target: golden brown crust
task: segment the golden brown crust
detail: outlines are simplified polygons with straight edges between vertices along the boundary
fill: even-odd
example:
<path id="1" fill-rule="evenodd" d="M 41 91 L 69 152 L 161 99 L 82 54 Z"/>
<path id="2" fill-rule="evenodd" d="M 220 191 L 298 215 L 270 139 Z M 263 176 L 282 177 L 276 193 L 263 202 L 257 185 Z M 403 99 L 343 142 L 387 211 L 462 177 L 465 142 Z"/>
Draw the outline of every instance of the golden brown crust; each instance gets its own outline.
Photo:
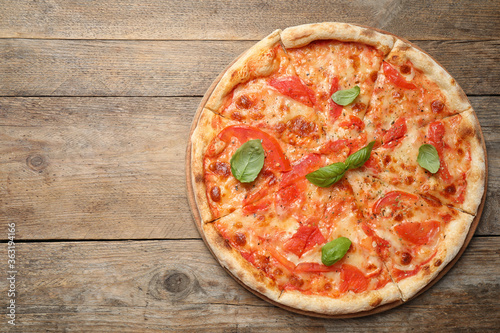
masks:
<path id="1" fill-rule="evenodd" d="M 470 144 L 471 152 L 471 166 L 467 176 L 467 190 L 462 208 L 469 213 L 475 215 L 483 197 L 485 187 L 486 169 L 486 159 L 480 125 L 474 112 L 471 108 L 471 110 L 461 113 L 462 118 L 463 118 L 458 129 L 459 135 Z"/>
<path id="2" fill-rule="evenodd" d="M 394 41 L 394 37 L 389 35 L 383 34 L 370 29 L 346 23 L 326 22 L 323 23 L 309 24 L 286 28 L 281 34 L 282 41 L 285 48 L 296 48 L 304 46 L 315 40 L 326 40 L 330 39 L 348 42 L 360 42 L 374 47 L 380 50 L 385 54 L 389 52 L 393 46 Z"/>
<path id="3" fill-rule="evenodd" d="M 217 231 L 213 223 L 204 223 L 202 227 L 204 238 L 212 252 L 217 259 L 219 263 L 241 282 L 248 287 L 258 292 L 273 301 L 279 302 L 278 298 L 281 292 L 276 286 L 275 282 L 269 278 L 261 271 L 256 268 L 241 256 L 241 254 L 230 246 Z M 225 218 L 230 218 L 230 216 L 226 216 Z"/>
<path id="4" fill-rule="evenodd" d="M 294 308 L 298 308 L 302 310 L 329 315 L 334 315 L 354 313 L 372 310 L 372 309 L 385 304 L 400 301 L 401 297 L 400 293 L 396 285 L 391 282 L 384 287 L 378 290 L 373 290 L 360 293 L 347 292 L 338 298 L 332 298 L 324 296 L 303 294 L 302 292 L 292 290 L 283 292 L 279 299 L 280 303 Z"/>
<path id="5" fill-rule="evenodd" d="M 389 62 L 404 64 L 408 60 L 412 63 L 414 67 L 425 73 L 426 77 L 437 84 L 447 99 L 447 104 L 456 114 L 472 108 L 466 95 L 451 75 L 431 57 L 427 54 L 413 46 L 397 38 L 393 48 L 386 58 Z"/>
<path id="6" fill-rule="evenodd" d="M 280 30 L 276 30 L 253 46 L 242 55 L 237 60 L 225 73 L 217 85 L 207 102 L 205 107 L 215 112 L 223 105 L 224 99 L 238 84 L 246 82 L 256 77 L 264 77 L 270 75 L 279 65 L 276 61 L 272 49 L 276 44 L 280 42 Z"/>

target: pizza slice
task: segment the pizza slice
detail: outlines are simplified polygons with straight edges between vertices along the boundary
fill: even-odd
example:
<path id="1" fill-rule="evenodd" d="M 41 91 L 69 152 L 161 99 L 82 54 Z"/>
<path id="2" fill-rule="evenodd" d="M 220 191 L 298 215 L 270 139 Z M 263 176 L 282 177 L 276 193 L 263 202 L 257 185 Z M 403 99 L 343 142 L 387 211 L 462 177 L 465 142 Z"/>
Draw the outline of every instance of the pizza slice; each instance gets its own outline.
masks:
<path id="1" fill-rule="evenodd" d="M 373 238 L 378 252 L 388 268 L 393 281 L 397 283 L 405 301 L 409 299 L 436 277 L 441 270 L 455 257 L 462 247 L 472 222 L 473 216 L 448 207 L 437 202 L 416 194 L 404 191 L 394 186 L 385 183 L 362 171 L 355 170 L 347 173 L 347 179 L 352 186 L 358 204 L 362 209 L 365 220 L 364 231 Z"/>
<path id="2" fill-rule="evenodd" d="M 344 137 L 354 136 L 364 129 L 363 118 L 369 102 L 382 61 L 393 46 L 394 37 L 350 24 L 328 23 L 322 23 L 297 26 L 285 29 L 281 34 L 283 43 L 294 69 L 303 82 L 315 92 L 315 106 L 324 120 L 326 132 L 330 134 L 333 139 L 338 139 L 340 134 Z M 343 98 L 335 99 L 339 104 L 332 99 L 333 93 L 345 93 Z M 349 89 L 350 93 L 344 92 Z M 353 90 L 359 88 L 357 92 Z"/>
<path id="3" fill-rule="evenodd" d="M 313 147 L 323 139 L 324 135 L 322 123 L 314 109 L 315 101 L 315 94 L 296 74 L 294 68 L 290 65 L 290 61 L 280 42 L 280 31 L 279 29 L 255 45 L 239 58 L 225 73 L 208 100 L 205 107 L 219 114 L 224 117 L 262 129 L 289 144 L 304 147 Z"/>
<path id="4" fill-rule="evenodd" d="M 395 43 L 394 47 L 384 60 L 378 74 L 374 90 L 364 120 L 369 141 L 376 139 L 380 140 L 390 132 L 396 138 L 399 134 L 398 129 L 403 123 L 408 122 L 421 127 L 426 125 L 433 121 L 441 119 L 467 110 L 471 107 L 466 95 L 452 77 L 428 55 L 414 47 L 398 39 Z"/>
<path id="5" fill-rule="evenodd" d="M 382 139 L 382 145 L 373 150 L 370 158 L 363 167 L 366 172 L 392 185 L 410 192 L 417 193 L 462 210 L 470 214 L 475 215 L 483 195 L 485 181 L 485 155 L 481 133 L 474 112 L 470 110 L 453 116 L 434 121 L 424 127 L 419 127 L 409 121 L 403 123 L 397 128 L 398 135 L 393 135 L 392 127 Z"/>
<path id="6" fill-rule="evenodd" d="M 258 128 L 226 119 L 207 109 L 203 109 L 196 127 L 191 138 L 192 146 L 191 163 L 195 197 L 202 221 L 210 221 L 230 213 L 238 208 L 256 201 L 276 189 L 283 173 L 292 170 L 292 163 L 302 158 L 307 152 L 301 149 L 281 142 L 268 133 Z M 262 145 L 264 162 L 260 169 L 255 173 L 256 178 L 252 181 L 241 182 L 233 173 L 234 167 L 231 161 L 238 149 L 251 140 L 257 140 Z"/>
<path id="7" fill-rule="evenodd" d="M 207 223 L 203 226 L 204 234 L 223 266 L 247 285 L 280 304 L 304 310 L 326 314 L 334 314 L 366 311 L 387 303 L 400 301 L 400 294 L 383 263 L 373 247 L 374 242 L 371 236 L 365 234 L 359 226 L 361 215 L 357 208 L 349 184 L 344 180 L 332 187 L 322 188 L 311 184 L 303 176 L 295 179 L 294 183 L 280 188 L 277 192 L 211 223 Z M 341 238 L 349 239 L 349 243 L 344 246 L 345 255 L 328 266 L 322 260 L 322 248 L 331 242 Z"/>

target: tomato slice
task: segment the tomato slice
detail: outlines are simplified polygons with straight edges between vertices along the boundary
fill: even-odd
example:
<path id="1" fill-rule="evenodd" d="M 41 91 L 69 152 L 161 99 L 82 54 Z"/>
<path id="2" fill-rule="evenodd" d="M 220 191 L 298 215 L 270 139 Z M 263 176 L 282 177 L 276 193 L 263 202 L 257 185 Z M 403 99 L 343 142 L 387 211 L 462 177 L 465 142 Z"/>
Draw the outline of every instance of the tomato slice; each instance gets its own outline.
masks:
<path id="1" fill-rule="evenodd" d="M 365 126 L 364 122 L 359 118 L 355 116 L 349 115 L 349 120 L 344 121 L 340 123 L 339 122 L 339 126 L 344 128 L 351 129 L 363 130 Z"/>
<path id="2" fill-rule="evenodd" d="M 445 128 L 443 123 L 439 121 L 435 121 L 430 124 L 428 130 L 428 142 L 434 146 L 438 152 L 438 153 L 442 154 L 443 150 L 445 146 L 444 141 Z"/>
<path id="3" fill-rule="evenodd" d="M 383 139 L 383 147 L 390 148 L 397 146 L 402 140 L 404 136 L 407 132 L 406 119 L 403 117 L 398 118 L 388 131 L 384 134 Z"/>
<path id="4" fill-rule="evenodd" d="M 376 215 L 380 213 L 383 208 L 387 206 L 391 206 L 395 208 L 397 207 L 401 207 L 401 203 L 407 201 L 405 202 L 413 203 L 418 200 L 418 196 L 410 193 L 399 191 L 390 191 L 383 197 L 377 200 L 372 208 L 372 212 Z"/>
<path id="5" fill-rule="evenodd" d="M 253 202 L 244 206 L 242 210 L 244 214 L 248 215 L 253 214 L 260 212 L 266 211 L 270 205 L 271 204 L 270 200 L 262 200 L 257 202 Z"/>
<path id="6" fill-rule="evenodd" d="M 437 221 L 431 220 L 433 221 L 417 222 L 405 222 L 398 225 L 393 228 L 399 236 L 401 238 L 406 241 L 416 245 L 423 245 L 431 242 L 436 235 L 439 231 L 440 227 L 440 223 Z"/>
<path id="7" fill-rule="evenodd" d="M 308 251 L 317 244 L 321 244 L 326 242 L 326 240 L 317 226 L 307 225 L 301 225 L 298 229 L 294 235 L 287 241 L 285 243 L 283 247 L 286 251 L 296 254 L 299 258 L 304 253 Z"/>
<path id="8" fill-rule="evenodd" d="M 289 271 L 293 271 L 296 267 L 294 263 L 285 258 L 280 252 L 273 247 L 271 246 L 270 246 L 266 248 L 269 252 L 272 257 Z"/>
<path id="9" fill-rule="evenodd" d="M 283 171 L 287 171 L 292 168 L 288 159 L 285 155 L 278 141 L 273 137 L 260 129 L 246 125 L 234 125 L 224 128 L 218 135 L 219 139 L 226 142 L 226 143 L 230 141 L 232 137 L 236 137 L 242 144 L 252 139 L 261 139 L 263 147 L 266 153 L 265 166 L 266 164 L 269 169 Z"/>
<path id="10" fill-rule="evenodd" d="M 405 80 L 403 76 L 393 67 L 388 63 L 384 61 L 383 64 L 383 70 L 384 74 L 388 80 L 397 86 L 404 89 L 417 89 L 417 86 L 414 84 Z"/>
<path id="11" fill-rule="evenodd" d="M 322 154 L 341 153 L 341 154 L 345 153 L 345 154 L 349 155 L 351 148 L 350 150 L 349 144 L 349 140 L 343 139 L 338 139 L 340 140 L 329 141 L 320 147 L 319 152 Z"/>
<path id="12" fill-rule="evenodd" d="M 312 153 L 299 160 L 297 164 L 294 165 L 291 171 L 287 172 L 283 175 L 280 187 L 283 188 L 288 186 L 294 183 L 301 178 L 305 177 L 309 173 L 314 171 L 321 167 L 323 162 L 321 155 L 314 153 Z"/>
<path id="13" fill-rule="evenodd" d="M 278 90 L 282 94 L 310 107 L 314 107 L 315 103 L 316 103 L 315 94 L 313 90 L 305 85 L 299 77 L 295 76 L 285 76 L 287 77 L 276 78 L 272 78 L 268 80 L 268 84 Z"/>
<path id="14" fill-rule="evenodd" d="M 331 266 L 327 266 L 323 264 L 310 262 L 302 262 L 304 263 L 299 263 L 296 267 L 295 272 L 305 272 L 316 273 L 325 272 L 338 271 L 340 270 L 339 265 L 335 264 Z"/>
<path id="15" fill-rule="evenodd" d="M 355 293 L 359 293 L 364 291 L 368 289 L 369 280 L 359 269 L 354 266 L 347 264 L 343 264 L 341 268 L 341 283 L 339 287 L 340 292 L 352 291 Z"/>
<path id="16" fill-rule="evenodd" d="M 449 184 L 454 180 L 449 172 L 446 161 L 443 158 L 443 153 L 447 143 L 444 142 L 445 128 L 443 123 L 439 121 L 435 121 L 429 125 L 428 132 L 428 142 L 435 147 L 438 153 L 440 160 L 440 167 L 438 172 L 439 177 L 447 184 Z"/>
<path id="17" fill-rule="evenodd" d="M 340 104 L 335 103 L 331 97 L 333 94 L 339 90 L 339 81 L 338 77 L 333 77 L 329 95 L 329 104 L 330 108 L 329 112 L 332 122 L 336 120 L 341 114 L 343 109 L 343 106 L 339 105 Z"/>

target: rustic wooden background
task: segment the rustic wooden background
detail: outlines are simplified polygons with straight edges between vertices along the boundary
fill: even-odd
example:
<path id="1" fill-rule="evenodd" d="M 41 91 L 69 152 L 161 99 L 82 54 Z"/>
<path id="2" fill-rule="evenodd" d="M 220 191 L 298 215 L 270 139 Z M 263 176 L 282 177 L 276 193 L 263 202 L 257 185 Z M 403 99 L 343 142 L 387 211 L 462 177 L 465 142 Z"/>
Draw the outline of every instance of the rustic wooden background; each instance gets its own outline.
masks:
<path id="1" fill-rule="evenodd" d="M 110 0 L 106 1 L 0 0 L 0 240 L 0 295 L 1 305 L 0 332 L 136 332 L 155 331 L 244 332 L 421 331 L 498 331 L 500 327 L 500 0 L 438 1 L 385 0 L 301 1 L 214 0 L 202 1 Z M 489 159 L 488 193 L 482 219 L 468 249 L 452 270 L 425 294 L 402 306 L 374 316 L 344 320 L 319 319 L 293 314 L 264 302 L 235 283 L 212 258 L 196 230 L 187 202 L 184 161 L 191 121 L 204 93 L 221 70 L 242 52 L 276 28 L 321 21 L 339 21 L 356 23 L 383 29 L 413 41 L 437 59 L 456 78 L 471 100 L 482 125 Z M 7 223 L 16 223 L 16 327 L 7 323 Z"/>

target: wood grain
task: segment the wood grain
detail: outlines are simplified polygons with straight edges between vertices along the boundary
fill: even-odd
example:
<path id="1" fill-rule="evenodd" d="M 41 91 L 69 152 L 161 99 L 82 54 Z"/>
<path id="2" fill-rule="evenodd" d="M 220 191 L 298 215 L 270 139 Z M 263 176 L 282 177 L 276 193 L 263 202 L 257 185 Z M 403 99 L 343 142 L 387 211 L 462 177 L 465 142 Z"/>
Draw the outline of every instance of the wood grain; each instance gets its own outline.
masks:
<path id="1" fill-rule="evenodd" d="M 19 239 L 128 239 L 199 238 L 190 213 L 186 195 L 184 162 L 189 130 L 196 109 L 201 99 L 196 97 L 176 98 L 0 98 L 0 221 L 17 222 Z M 476 235 L 500 235 L 500 138 L 498 129 L 500 125 L 500 97 L 481 96 L 471 98 L 484 132 L 489 158 L 489 182 L 485 208 Z"/>
<path id="2" fill-rule="evenodd" d="M 240 54 L 253 45 L 255 41 L 92 41 L 5 39 L 0 41 L 0 92 L 0 96 L 202 96 L 221 71 Z M 482 41 L 416 41 L 417 45 L 427 51 L 451 73 L 467 94 L 478 95 L 497 94 L 500 89 L 500 40 Z"/>
<path id="3" fill-rule="evenodd" d="M 254 0 L 220 1 L 216 0 L 202 1 L 179 1 L 171 0 L 161 1 L 147 0 L 139 2 L 118 0 L 85 2 L 79 1 L 37 1 L 20 0 L 16 1 L 4 1 L 0 13 L 0 38 L 135 39 L 172 39 L 179 40 L 202 39 L 260 39 L 275 29 L 307 23 L 329 21 L 356 23 L 390 31 L 410 39 L 479 39 L 498 38 L 500 30 L 500 5 L 498 0 L 472 0 L 453 2 L 442 0 L 431 3 L 407 0 L 377 0 L 337 1 L 317 0 L 313 4 L 308 1 L 266 1 Z"/>
<path id="4" fill-rule="evenodd" d="M 343 320 L 328 320 L 296 315 L 270 305 L 247 292 L 228 276 L 210 255 L 201 240 L 173 241 L 21 243 L 17 245 L 18 264 L 17 303 L 19 307 L 17 332 L 65 331 L 106 332 L 110 330 L 124 332 L 178 330 L 202 332 L 252 331 L 269 332 L 278 330 L 286 332 L 375 331 L 405 331 L 420 330 L 424 324 L 427 331 L 452 330 L 490 330 L 499 326 L 500 320 L 497 315 L 500 310 L 500 271 L 497 264 L 500 259 L 500 239 L 495 237 L 475 238 L 456 266 L 435 286 L 417 299 L 390 311 L 371 317 Z M 3 278 L 0 282 L 0 294 L 6 294 L 7 283 Z M 1 250 L 5 253 L 6 244 L 1 244 Z M 2 307 L 1 314 L 7 311 Z"/>

